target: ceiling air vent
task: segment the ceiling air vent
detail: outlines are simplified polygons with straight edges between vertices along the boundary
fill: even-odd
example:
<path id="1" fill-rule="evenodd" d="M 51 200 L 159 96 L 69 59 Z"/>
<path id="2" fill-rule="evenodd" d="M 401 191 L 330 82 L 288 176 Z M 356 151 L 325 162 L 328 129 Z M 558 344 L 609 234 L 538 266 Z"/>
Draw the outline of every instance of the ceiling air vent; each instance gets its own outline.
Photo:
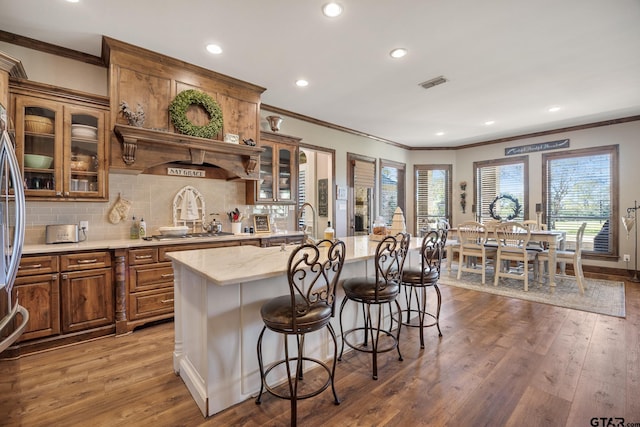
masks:
<path id="1" fill-rule="evenodd" d="M 447 82 L 447 79 L 442 76 L 438 76 L 438 77 L 428 80 L 419 84 L 422 88 L 427 89 L 428 89 L 441 84 Z"/>

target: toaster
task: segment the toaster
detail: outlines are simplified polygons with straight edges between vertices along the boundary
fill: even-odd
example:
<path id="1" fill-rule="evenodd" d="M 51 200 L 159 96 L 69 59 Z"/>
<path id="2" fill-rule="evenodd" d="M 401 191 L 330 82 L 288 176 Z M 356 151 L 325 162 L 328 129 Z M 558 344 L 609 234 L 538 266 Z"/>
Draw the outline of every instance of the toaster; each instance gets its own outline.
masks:
<path id="1" fill-rule="evenodd" d="M 65 243 L 77 243 L 79 240 L 79 232 L 77 224 L 69 224 L 65 225 L 46 225 L 46 244 Z"/>

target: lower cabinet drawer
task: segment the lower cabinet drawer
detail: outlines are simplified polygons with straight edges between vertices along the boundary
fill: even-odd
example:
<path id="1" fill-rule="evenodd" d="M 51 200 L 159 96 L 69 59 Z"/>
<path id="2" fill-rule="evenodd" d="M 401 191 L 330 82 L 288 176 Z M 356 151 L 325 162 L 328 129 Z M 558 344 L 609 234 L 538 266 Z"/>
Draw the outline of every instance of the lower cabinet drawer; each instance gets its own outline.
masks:
<path id="1" fill-rule="evenodd" d="M 156 264 L 152 266 L 136 267 L 131 268 L 130 273 L 130 292 L 134 292 L 161 288 L 173 286 L 174 275 L 172 265 L 168 263 Z"/>
<path id="2" fill-rule="evenodd" d="M 137 292 L 129 294 L 129 307 L 130 311 L 129 316 L 131 320 L 132 320 L 164 314 L 172 313 L 174 308 L 174 295 L 173 288 L 165 288 L 158 290 Z"/>

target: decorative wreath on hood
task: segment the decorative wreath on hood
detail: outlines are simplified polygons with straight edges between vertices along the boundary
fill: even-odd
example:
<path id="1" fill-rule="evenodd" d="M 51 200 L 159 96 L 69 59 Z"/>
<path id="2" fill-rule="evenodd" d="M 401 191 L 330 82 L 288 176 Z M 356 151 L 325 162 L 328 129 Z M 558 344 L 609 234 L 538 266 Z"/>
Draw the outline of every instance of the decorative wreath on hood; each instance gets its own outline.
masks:
<path id="1" fill-rule="evenodd" d="M 205 93 L 197 90 L 190 89 L 179 93 L 169 105 L 169 113 L 172 121 L 176 129 L 181 133 L 192 136 L 211 139 L 215 137 L 221 129 L 223 124 L 222 112 L 215 100 Z M 194 124 L 187 118 L 186 113 L 187 109 L 194 104 L 199 105 L 205 109 L 211 119 L 208 124 L 202 126 L 198 126 Z"/>
<path id="2" fill-rule="evenodd" d="M 489 213 L 492 218 L 498 220 L 504 220 L 510 221 L 519 216 L 521 212 L 522 208 L 517 198 L 511 195 L 507 194 L 501 194 L 496 197 L 489 205 Z M 512 208 L 512 212 L 504 218 L 500 214 L 500 212 L 504 212 Z M 511 203 L 504 203 L 503 201 L 508 201 Z M 496 211 L 496 207 L 498 208 L 498 212 Z"/>

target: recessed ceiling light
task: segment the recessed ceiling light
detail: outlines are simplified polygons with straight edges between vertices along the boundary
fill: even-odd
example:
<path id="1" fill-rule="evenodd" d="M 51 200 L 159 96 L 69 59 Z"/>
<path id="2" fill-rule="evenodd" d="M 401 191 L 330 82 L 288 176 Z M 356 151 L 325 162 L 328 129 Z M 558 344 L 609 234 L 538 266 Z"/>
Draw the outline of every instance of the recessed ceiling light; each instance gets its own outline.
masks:
<path id="1" fill-rule="evenodd" d="M 222 49 L 219 45 L 213 44 L 208 44 L 206 47 L 207 51 L 213 54 L 220 54 L 222 53 Z"/>
<path id="2" fill-rule="evenodd" d="M 303 79 L 300 79 L 296 81 L 296 85 L 300 87 L 304 87 L 308 86 L 309 82 L 308 81 Z"/>
<path id="3" fill-rule="evenodd" d="M 342 12 L 343 10 L 342 6 L 338 3 L 334 2 L 331 2 L 326 4 L 322 7 L 322 11 L 324 15 L 331 18 L 339 16 Z"/>
<path id="4" fill-rule="evenodd" d="M 403 48 L 397 48 L 395 49 L 394 49 L 389 53 L 392 58 L 401 58 L 405 56 L 408 52 L 407 49 Z"/>
<path id="5" fill-rule="evenodd" d="M 548 112 L 556 112 L 560 110 L 562 108 L 558 106 L 553 106 L 549 108 L 548 107 Z"/>
<path id="6" fill-rule="evenodd" d="M 66 0 L 67 2 L 72 3 L 77 3 L 80 1 L 78 0 Z"/>
<path id="7" fill-rule="evenodd" d="M 440 136 L 442 136 L 446 133 L 442 131 L 440 131 L 435 134 L 435 135 Z"/>
<path id="8" fill-rule="evenodd" d="M 484 124 L 488 126 L 495 124 L 495 121 L 491 120 L 487 121 Z"/>

